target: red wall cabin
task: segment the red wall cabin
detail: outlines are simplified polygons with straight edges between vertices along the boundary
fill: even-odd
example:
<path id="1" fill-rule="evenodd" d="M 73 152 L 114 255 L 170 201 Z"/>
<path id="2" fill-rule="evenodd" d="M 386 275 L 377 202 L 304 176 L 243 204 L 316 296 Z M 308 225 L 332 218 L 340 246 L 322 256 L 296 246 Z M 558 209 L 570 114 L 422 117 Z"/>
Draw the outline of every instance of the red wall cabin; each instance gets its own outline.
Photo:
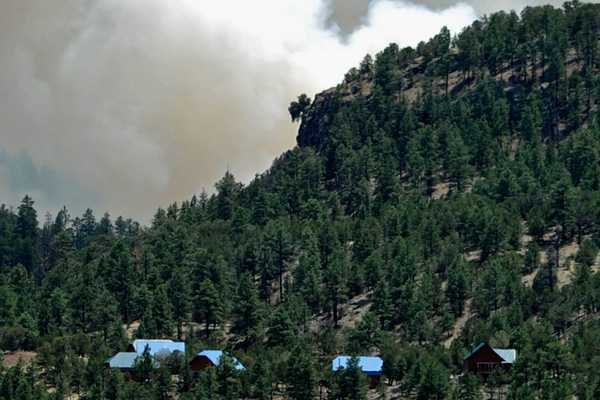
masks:
<path id="1" fill-rule="evenodd" d="M 486 343 L 482 343 L 468 356 L 464 360 L 464 368 L 467 372 L 476 373 L 482 375 L 488 375 L 496 369 L 501 369 L 507 371 L 512 367 L 512 362 L 515 360 L 507 360 L 500 355 L 506 352 L 514 352 L 514 350 L 508 349 L 495 349 Z"/>

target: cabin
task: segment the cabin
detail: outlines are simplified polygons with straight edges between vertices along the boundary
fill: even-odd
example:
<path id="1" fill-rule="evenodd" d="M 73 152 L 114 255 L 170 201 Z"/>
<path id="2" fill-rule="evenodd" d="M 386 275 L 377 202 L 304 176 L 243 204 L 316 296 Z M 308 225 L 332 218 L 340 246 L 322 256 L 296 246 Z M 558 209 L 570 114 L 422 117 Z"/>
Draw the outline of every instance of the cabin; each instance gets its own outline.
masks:
<path id="1" fill-rule="evenodd" d="M 123 372 L 130 372 L 134 370 L 136 362 L 140 355 L 134 352 L 120 352 L 115 355 L 107 360 L 105 364 L 107 368 L 113 369 L 117 369 Z"/>
<path id="2" fill-rule="evenodd" d="M 124 374 L 129 380 L 141 382 L 143 378 L 136 370 L 137 363 L 143 356 L 138 353 L 132 352 L 120 352 L 115 355 L 107 360 L 106 359 L 105 366 L 111 370 L 118 370 Z M 152 368 L 157 369 L 161 366 L 160 362 L 154 358 L 152 358 Z"/>
<path id="3" fill-rule="evenodd" d="M 165 358 L 175 353 L 185 354 L 185 342 L 176 342 L 171 340 L 145 339 L 137 339 L 131 344 L 129 346 L 127 351 L 132 353 L 143 354 L 147 347 L 150 355 L 153 357 Z"/>
<path id="4" fill-rule="evenodd" d="M 225 353 L 220 350 L 204 350 L 196 355 L 190 362 L 190 369 L 194 372 L 200 372 L 212 367 L 216 367 L 220 365 L 221 359 Z M 241 371 L 245 370 L 245 367 L 241 363 L 241 362 L 234 357 L 229 356 L 233 362 L 233 365 L 236 370 Z"/>
<path id="5" fill-rule="evenodd" d="M 494 348 L 484 342 L 477 346 L 464 360 L 464 367 L 465 371 L 478 374 L 484 376 L 484 377 L 490 375 L 493 371 L 498 370 L 509 371 L 512 367 L 516 360 L 517 354 L 516 349 L 508 349 Z"/>
<path id="6" fill-rule="evenodd" d="M 131 378 L 135 378 L 133 374 L 137 360 L 143 355 L 146 349 L 154 362 L 154 367 L 157 368 L 163 363 L 170 367 L 171 358 L 185 355 L 185 343 L 181 342 L 175 342 L 171 340 L 154 340 L 138 339 L 128 346 L 127 352 L 120 352 L 108 359 L 105 363 L 106 368 L 115 369 L 128 374 Z"/>
<path id="7" fill-rule="evenodd" d="M 383 374 L 383 360 L 379 357 L 370 357 L 362 356 L 358 358 L 358 365 L 361 370 L 368 378 L 370 387 L 374 388 L 379 385 L 381 377 Z M 349 356 L 337 356 L 332 362 L 332 371 L 335 372 L 347 367 L 348 363 L 353 358 Z"/>

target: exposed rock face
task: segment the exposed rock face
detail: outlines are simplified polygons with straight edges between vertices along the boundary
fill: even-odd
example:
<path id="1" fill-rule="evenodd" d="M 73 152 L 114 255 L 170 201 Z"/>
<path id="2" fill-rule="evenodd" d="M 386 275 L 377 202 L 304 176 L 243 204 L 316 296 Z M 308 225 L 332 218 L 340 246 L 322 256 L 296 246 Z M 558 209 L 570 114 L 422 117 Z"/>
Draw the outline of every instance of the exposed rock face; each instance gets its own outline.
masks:
<path id="1" fill-rule="evenodd" d="M 316 95 L 314 100 L 307 112 L 303 115 L 302 120 L 297 137 L 297 144 L 301 147 L 313 147 L 318 151 L 322 149 L 327 139 L 330 119 L 330 116 L 335 114 L 335 110 L 337 101 L 337 91 L 335 87 Z"/>

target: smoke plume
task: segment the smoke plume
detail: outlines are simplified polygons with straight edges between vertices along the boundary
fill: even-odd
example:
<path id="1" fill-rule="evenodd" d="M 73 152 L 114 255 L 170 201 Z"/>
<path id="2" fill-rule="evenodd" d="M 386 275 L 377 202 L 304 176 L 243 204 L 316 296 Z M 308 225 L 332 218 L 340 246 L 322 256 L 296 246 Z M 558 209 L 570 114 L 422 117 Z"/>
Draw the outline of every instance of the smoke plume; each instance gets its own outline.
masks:
<path id="1" fill-rule="evenodd" d="M 404 46 L 429 38 L 445 24 L 455 33 L 476 17 L 475 9 L 463 3 L 434 9 L 405 2 L 381 0 L 365 5 L 359 0 L 347 1 L 347 17 L 339 16 L 339 8 L 328 0 L 261 0 L 254 1 L 212 0 L 3 0 L 0 15 L 0 87 L 2 99 L 0 110 L 0 202 L 16 204 L 25 193 L 33 194 L 41 210 L 55 210 L 65 204 L 75 215 L 87 207 L 148 221 L 155 207 L 185 198 L 212 185 L 228 169 L 245 182 L 269 166 L 274 156 L 294 145 L 296 126 L 292 125 L 286 110 L 289 103 L 300 92 L 313 93 L 338 83 L 349 68 L 358 64 L 365 54 L 377 52 L 392 41 Z M 356 6 L 360 15 L 344 38 L 341 34 L 344 18 L 350 18 Z"/>
<path id="2" fill-rule="evenodd" d="M 332 5 L 331 23 L 337 24 L 340 27 L 342 34 L 349 34 L 362 24 L 364 18 L 368 11 L 369 6 L 377 2 L 377 0 L 330 0 Z M 565 0 L 461 0 L 462 3 L 467 4 L 473 8 L 478 17 L 501 10 L 514 10 L 519 12 L 527 6 L 536 6 L 548 4 L 556 6 L 561 6 Z M 410 3 L 427 7 L 435 11 L 439 11 L 457 4 L 460 0 L 409 0 Z M 587 2 L 598 3 L 600 0 L 585 0 Z M 404 0 L 392 0 L 400 2 Z"/>

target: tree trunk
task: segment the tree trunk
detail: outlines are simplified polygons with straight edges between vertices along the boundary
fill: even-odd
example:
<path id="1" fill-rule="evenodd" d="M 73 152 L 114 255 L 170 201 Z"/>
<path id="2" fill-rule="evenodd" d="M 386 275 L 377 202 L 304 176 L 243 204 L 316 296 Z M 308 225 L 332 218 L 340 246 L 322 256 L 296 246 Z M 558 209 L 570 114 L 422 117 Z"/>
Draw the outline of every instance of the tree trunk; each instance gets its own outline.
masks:
<path id="1" fill-rule="evenodd" d="M 337 329 L 338 327 L 338 302 L 337 295 L 334 300 L 333 309 L 334 328 Z"/>

